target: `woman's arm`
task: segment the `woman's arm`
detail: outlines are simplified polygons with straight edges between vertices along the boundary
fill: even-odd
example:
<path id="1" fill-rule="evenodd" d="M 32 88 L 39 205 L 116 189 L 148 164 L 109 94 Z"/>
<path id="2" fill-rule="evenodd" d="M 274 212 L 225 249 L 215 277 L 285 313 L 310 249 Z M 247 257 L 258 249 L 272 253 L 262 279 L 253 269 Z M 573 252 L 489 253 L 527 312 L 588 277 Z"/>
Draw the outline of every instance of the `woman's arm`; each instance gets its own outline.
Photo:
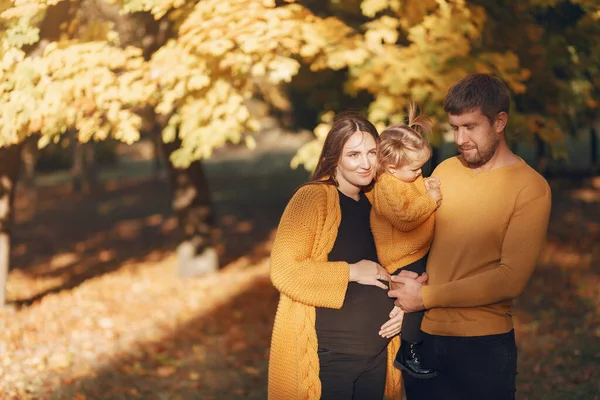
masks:
<path id="1" fill-rule="evenodd" d="M 283 294 L 295 301 L 308 305 L 317 307 L 340 308 L 343 303 L 349 280 L 349 265 L 345 262 L 316 261 L 326 259 L 329 249 L 324 248 L 326 243 L 331 243 L 336 239 L 339 222 L 330 216 L 326 218 L 333 204 L 328 204 L 327 188 L 316 185 L 306 185 L 297 191 L 288 204 L 282 216 L 275 239 L 270 260 L 270 276 L 274 286 Z"/>

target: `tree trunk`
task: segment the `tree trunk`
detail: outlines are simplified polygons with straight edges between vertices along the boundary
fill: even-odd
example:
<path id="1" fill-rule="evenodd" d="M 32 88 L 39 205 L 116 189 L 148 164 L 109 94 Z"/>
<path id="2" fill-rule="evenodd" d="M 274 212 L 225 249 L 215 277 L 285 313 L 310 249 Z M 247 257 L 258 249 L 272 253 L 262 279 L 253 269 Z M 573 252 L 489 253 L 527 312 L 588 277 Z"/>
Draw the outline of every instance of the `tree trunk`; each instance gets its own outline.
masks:
<path id="1" fill-rule="evenodd" d="M 21 156 L 23 164 L 24 174 L 22 177 L 22 182 L 29 192 L 35 190 L 35 171 L 37 160 L 37 152 L 36 143 L 31 141 L 24 144 L 22 149 Z"/>
<path id="2" fill-rule="evenodd" d="M 172 194 L 172 206 L 177 216 L 181 233 L 183 237 L 181 242 L 177 249 L 178 263 L 178 272 L 181 277 L 193 277 L 217 271 L 219 267 L 218 255 L 213 245 L 212 234 L 214 226 L 214 218 L 208 183 L 201 161 L 195 161 L 186 169 L 175 168 L 170 161 L 170 154 L 180 147 L 180 142 L 166 143 L 160 140 L 164 161 L 168 171 Z"/>
<path id="3" fill-rule="evenodd" d="M 26 193 L 28 207 L 32 210 L 34 214 L 37 212 L 37 189 L 35 183 L 35 173 L 38 155 L 37 145 L 35 140 L 28 140 L 22 145 L 21 156 L 23 172 L 21 177 L 23 186 Z"/>
<path id="4" fill-rule="evenodd" d="M 590 132 L 590 140 L 591 162 L 593 168 L 598 167 L 598 137 L 597 132 L 595 128 L 592 128 Z"/>
<path id="5" fill-rule="evenodd" d="M 76 140 L 74 144 L 73 155 L 73 162 L 71 170 L 72 180 L 72 189 L 73 193 L 81 193 L 83 189 L 83 185 L 84 165 L 85 161 L 83 152 L 84 154 L 83 144 Z"/>
<path id="6" fill-rule="evenodd" d="M 6 301 L 6 286 L 10 262 L 11 238 L 11 230 L 13 218 L 13 203 L 21 161 L 20 156 L 22 144 L 0 148 L 0 306 L 4 306 Z"/>
<path id="7" fill-rule="evenodd" d="M 162 179 L 163 170 L 161 150 L 161 145 L 163 144 L 161 134 L 160 127 L 157 123 L 150 134 L 153 146 L 153 161 L 152 168 L 153 180 L 158 181 Z M 168 162 L 168 160 L 164 160 L 166 165 Z"/>
<path id="8" fill-rule="evenodd" d="M 544 174 L 546 170 L 548 161 L 546 151 L 546 146 L 545 142 L 541 139 L 539 135 L 536 134 L 534 137 L 535 138 L 536 152 L 535 165 L 536 163 L 536 170 L 542 174 Z"/>
<path id="9" fill-rule="evenodd" d="M 81 143 L 76 141 L 74 145 L 73 154 L 73 163 L 71 171 L 72 175 L 72 187 L 73 193 L 80 193 L 85 190 L 89 193 L 95 192 L 97 188 L 97 171 L 95 159 L 95 150 L 92 143 Z"/>
<path id="10" fill-rule="evenodd" d="M 84 175 L 87 186 L 88 193 L 96 193 L 98 189 L 98 171 L 96 159 L 95 144 L 96 143 L 90 142 L 84 144 Z"/>

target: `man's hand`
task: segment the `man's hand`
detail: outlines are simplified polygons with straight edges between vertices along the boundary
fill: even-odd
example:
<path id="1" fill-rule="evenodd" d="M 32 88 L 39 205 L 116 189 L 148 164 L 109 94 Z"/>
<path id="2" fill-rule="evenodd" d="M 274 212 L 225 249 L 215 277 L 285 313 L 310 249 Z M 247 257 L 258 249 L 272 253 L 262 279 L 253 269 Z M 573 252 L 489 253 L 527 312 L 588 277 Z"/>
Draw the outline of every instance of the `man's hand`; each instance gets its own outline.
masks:
<path id="1" fill-rule="evenodd" d="M 406 272 L 403 271 L 398 275 L 391 277 L 392 290 L 388 291 L 388 296 L 396 298 L 395 305 L 399 307 L 406 312 L 413 312 L 425 309 L 422 297 L 422 283 L 417 280 L 419 278 L 423 279 L 422 277 L 418 277 L 416 273 Z"/>

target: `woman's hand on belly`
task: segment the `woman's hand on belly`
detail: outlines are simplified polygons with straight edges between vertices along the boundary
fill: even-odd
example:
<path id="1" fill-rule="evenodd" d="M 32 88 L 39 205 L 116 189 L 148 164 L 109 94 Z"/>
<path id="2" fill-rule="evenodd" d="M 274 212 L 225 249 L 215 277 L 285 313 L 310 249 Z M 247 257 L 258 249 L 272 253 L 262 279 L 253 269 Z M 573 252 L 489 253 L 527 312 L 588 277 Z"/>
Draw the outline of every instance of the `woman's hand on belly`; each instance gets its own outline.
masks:
<path id="1" fill-rule="evenodd" d="M 386 269 L 379 264 L 373 261 L 364 259 L 354 264 L 349 264 L 349 281 L 358 283 L 364 285 L 372 285 L 388 291 L 388 286 L 382 283 L 381 280 L 390 281 L 390 276 Z"/>
<path id="2" fill-rule="evenodd" d="M 385 338 L 391 338 L 400 333 L 403 319 L 404 313 L 401 308 L 395 306 L 392 310 L 389 315 L 390 319 L 381 326 L 379 333 L 379 335 Z"/>

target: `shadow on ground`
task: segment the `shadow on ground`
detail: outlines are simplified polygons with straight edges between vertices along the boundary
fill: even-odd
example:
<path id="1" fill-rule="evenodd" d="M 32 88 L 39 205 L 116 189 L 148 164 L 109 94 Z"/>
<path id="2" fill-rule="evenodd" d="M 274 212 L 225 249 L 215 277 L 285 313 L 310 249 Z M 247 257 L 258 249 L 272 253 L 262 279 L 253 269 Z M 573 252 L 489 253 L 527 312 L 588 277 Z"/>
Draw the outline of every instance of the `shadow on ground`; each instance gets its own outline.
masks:
<path id="1" fill-rule="evenodd" d="M 16 199 L 16 218 L 13 234 L 12 270 L 14 284 L 9 287 L 8 300 L 19 307 L 29 305 L 49 294 L 71 289 L 90 279 L 106 274 L 133 263 L 159 260 L 172 253 L 178 242 L 177 222 L 171 211 L 169 187 L 167 181 L 144 176 L 106 182 L 103 190 L 93 195 L 72 194 L 68 184 L 40 188 L 35 202 L 22 195 Z M 253 158 L 209 161 L 206 166 L 217 219 L 218 248 L 223 266 L 243 256 L 255 260 L 269 253 L 270 234 L 277 224 L 286 202 L 295 188 L 307 178 L 306 171 L 289 171 L 290 153 L 276 153 Z"/>
<path id="2" fill-rule="evenodd" d="M 131 400 L 138 399 L 151 400 L 174 399 L 184 400 L 237 399 L 266 399 L 268 352 L 271 332 L 278 296 L 267 277 L 256 280 L 248 289 L 211 312 L 178 329 L 171 337 L 159 342 L 146 343 L 131 351 L 139 355 L 121 359 L 97 372 L 95 377 L 72 381 L 55 392 L 55 399 L 72 399 L 79 393 L 84 393 L 87 399 Z"/>

